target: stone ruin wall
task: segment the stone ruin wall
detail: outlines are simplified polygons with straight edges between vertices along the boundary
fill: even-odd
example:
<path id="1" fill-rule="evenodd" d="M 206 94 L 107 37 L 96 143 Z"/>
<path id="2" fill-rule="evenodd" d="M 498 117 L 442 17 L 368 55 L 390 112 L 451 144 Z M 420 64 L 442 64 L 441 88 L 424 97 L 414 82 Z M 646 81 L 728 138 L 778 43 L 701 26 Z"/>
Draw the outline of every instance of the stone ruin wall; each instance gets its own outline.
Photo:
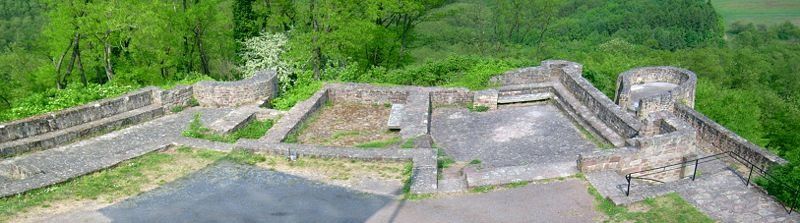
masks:
<path id="1" fill-rule="evenodd" d="M 614 103 L 606 96 L 582 77 L 582 69 L 581 65 L 573 63 L 572 69 L 557 69 L 560 83 L 582 103 L 587 107 L 602 121 L 620 135 L 626 138 L 630 138 L 636 136 L 642 124 L 632 115 L 623 111 L 619 106 Z"/>
<path id="2" fill-rule="evenodd" d="M 693 129 L 685 123 L 673 117 L 664 118 L 650 121 L 647 128 L 651 132 L 639 137 L 629 139 L 629 147 L 620 148 L 603 151 L 598 151 L 588 154 L 581 154 L 578 167 L 582 172 L 592 172 L 608 170 L 615 170 L 622 174 L 626 174 L 674 164 L 697 158 L 696 140 Z M 647 176 L 650 178 L 665 181 L 672 181 L 681 179 L 691 173 L 694 167 L 688 164 L 674 167 L 669 171 Z"/>
<path id="3" fill-rule="evenodd" d="M 695 131 L 695 137 L 699 145 L 712 148 L 716 152 L 725 152 L 729 151 L 734 152 L 746 159 L 763 168 L 778 164 L 778 165 L 787 163 L 787 161 L 761 147 L 750 142 L 724 127 L 697 111 L 685 105 L 677 104 L 675 108 L 677 117 L 690 124 Z"/>
<path id="4" fill-rule="evenodd" d="M 201 106 L 212 107 L 236 107 L 242 105 L 256 103 L 263 103 L 276 97 L 278 90 L 277 72 L 270 70 L 257 71 L 253 77 L 242 80 L 229 82 L 209 81 L 202 81 L 193 85 L 193 94 Z"/>
<path id="5" fill-rule="evenodd" d="M 672 89 L 667 93 L 652 97 L 644 98 L 640 99 L 639 107 L 636 111 L 638 118 L 645 118 L 648 114 L 659 111 L 667 111 L 674 112 L 674 103 L 680 103 L 685 104 L 690 107 L 694 107 L 695 101 L 695 92 L 697 80 L 696 74 L 687 70 L 674 67 L 663 66 L 661 67 L 646 67 L 633 69 L 620 74 L 617 82 L 616 103 L 624 109 L 632 109 L 633 101 L 631 101 L 631 88 L 635 85 L 656 82 L 662 82 L 676 84 L 676 88 Z"/>
<path id="6" fill-rule="evenodd" d="M 191 105 L 193 98 L 193 86 L 177 86 L 172 89 L 168 90 L 155 90 L 153 96 L 156 102 L 160 104 L 168 111 L 174 108 L 182 107 L 186 107 Z"/>
<path id="7" fill-rule="evenodd" d="M 108 131 L 129 120 L 119 120 L 115 123 L 91 126 L 90 128 L 78 129 L 38 141 L 22 142 L 16 141 L 70 128 L 107 118 L 154 104 L 153 93 L 159 89 L 153 87 L 148 87 L 118 97 L 96 101 L 80 106 L 14 121 L 0 124 L 0 155 L 13 155 L 35 150 L 52 148 L 60 144 L 68 143 L 79 138 L 98 133 Z M 160 112 L 156 111 L 144 115 L 160 116 Z M 130 117 L 131 121 L 138 118 L 147 118 L 145 117 Z"/>

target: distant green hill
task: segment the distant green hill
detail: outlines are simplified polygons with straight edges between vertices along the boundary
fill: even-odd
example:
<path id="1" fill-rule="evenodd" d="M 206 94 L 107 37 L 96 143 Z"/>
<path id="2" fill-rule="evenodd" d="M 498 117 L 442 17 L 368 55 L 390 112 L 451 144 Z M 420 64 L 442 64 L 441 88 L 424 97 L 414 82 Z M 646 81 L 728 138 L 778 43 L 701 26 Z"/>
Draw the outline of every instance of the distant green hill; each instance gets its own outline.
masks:
<path id="1" fill-rule="evenodd" d="M 766 24 L 775 24 L 790 21 L 796 25 L 800 25 L 800 0 L 711 0 L 716 9 L 724 18 L 726 24 L 730 24 L 739 21 L 747 23 Z"/>

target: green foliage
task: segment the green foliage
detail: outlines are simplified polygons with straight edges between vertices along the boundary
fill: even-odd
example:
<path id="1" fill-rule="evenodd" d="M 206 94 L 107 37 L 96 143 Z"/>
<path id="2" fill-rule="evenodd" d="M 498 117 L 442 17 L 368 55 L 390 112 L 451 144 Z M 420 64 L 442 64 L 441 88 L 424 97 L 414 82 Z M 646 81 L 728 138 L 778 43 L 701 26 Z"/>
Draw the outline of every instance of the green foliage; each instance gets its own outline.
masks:
<path id="1" fill-rule="evenodd" d="M 136 88 L 134 86 L 102 85 L 91 84 L 85 87 L 81 87 L 77 86 L 62 90 L 54 89 L 50 89 L 44 92 L 30 95 L 17 101 L 14 101 L 11 108 L 6 110 L 0 110 L 0 122 L 18 119 L 60 110 L 85 104 L 94 101 L 102 99 L 121 95 Z"/>
<path id="2" fill-rule="evenodd" d="M 473 161 L 472 159 L 469 163 L 469 164 L 474 165 L 481 164 L 482 162 L 481 160 L 475 159 Z"/>
<path id="3" fill-rule="evenodd" d="M 265 135 L 268 130 L 272 127 L 274 121 L 270 120 L 261 121 L 257 120 L 252 121 L 240 129 L 237 130 L 230 134 L 222 135 L 214 133 L 213 131 L 204 126 L 200 118 L 200 113 L 195 114 L 193 119 L 186 130 L 182 132 L 183 136 L 187 137 L 203 139 L 220 142 L 234 143 L 239 139 L 243 138 L 252 139 L 257 139 Z"/>
<path id="4" fill-rule="evenodd" d="M 309 98 L 322 88 L 323 84 L 322 82 L 316 81 L 307 80 L 305 81 L 300 81 L 296 82 L 293 86 L 286 91 L 280 92 L 279 96 L 271 101 L 272 107 L 279 110 L 288 110 L 298 103 Z"/>

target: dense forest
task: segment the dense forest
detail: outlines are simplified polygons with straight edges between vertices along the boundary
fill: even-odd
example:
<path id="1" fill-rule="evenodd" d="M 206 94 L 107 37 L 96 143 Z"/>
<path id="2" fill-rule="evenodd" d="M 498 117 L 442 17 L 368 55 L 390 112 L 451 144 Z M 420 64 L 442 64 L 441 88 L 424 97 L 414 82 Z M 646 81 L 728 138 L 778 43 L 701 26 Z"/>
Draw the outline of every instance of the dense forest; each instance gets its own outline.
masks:
<path id="1" fill-rule="evenodd" d="M 461 86 L 475 89 L 484 88 L 488 78 L 514 68 L 537 65 L 543 59 L 566 59 L 584 64 L 584 76 L 612 98 L 617 73 L 637 66 L 672 65 L 695 71 L 698 75 L 697 109 L 746 138 L 792 161 L 790 165 L 774 170 L 783 176 L 800 175 L 800 66 L 800 28 L 789 22 L 771 26 L 736 23 L 727 27 L 708 0 L 384 0 L 361 1 L 355 0 L 135 0 L 106 1 L 96 0 L 46 0 L 32 1 L 0 0 L 0 100 L 0 122 L 55 110 L 122 93 L 146 85 L 170 86 L 205 79 L 231 80 L 248 76 L 256 69 L 270 68 L 279 70 L 282 95 L 272 103 L 276 108 L 285 109 L 314 92 L 325 81 L 350 81 L 395 84 Z"/>

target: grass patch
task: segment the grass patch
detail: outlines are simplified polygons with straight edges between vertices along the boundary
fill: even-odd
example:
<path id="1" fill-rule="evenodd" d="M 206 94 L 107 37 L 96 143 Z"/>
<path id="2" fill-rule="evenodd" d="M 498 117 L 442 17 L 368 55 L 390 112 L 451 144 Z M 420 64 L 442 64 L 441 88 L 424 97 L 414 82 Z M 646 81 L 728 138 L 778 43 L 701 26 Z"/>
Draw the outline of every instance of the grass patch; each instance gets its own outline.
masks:
<path id="1" fill-rule="evenodd" d="M 784 23 L 782 22 L 789 21 L 800 26 L 800 2 L 793 0 L 711 0 L 717 12 L 724 18 L 726 24 L 731 24 L 738 21 L 746 23 L 767 24 L 765 25 Z"/>
<path id="2" fill-rule="evenodd" d="M 444 150 L 440 148 L 437 148 L 437 165 L 439 169 L 444 169 L 450 167 L 453 163 L 454 165 L 455 161 L 453 158 L 446 154 Z"/>
<path id="3" fill-rule="evenodd" d="M 497 189 L 497 187 L 492 185 L 487 185 L 489 186 L 483 186 L 475 187 L 470 189 L 470 192 L 475 193 L 485 193 L 490 192 L 496 189 Z"/>
<path id="4" fill-rule="evenodd" d="M 585 128 L 579 124 L 576 123 L 575 125 L 583 137 L 584 138 L 588 140 L 598 147 L 602 149 L 609 149 L 616 148 L 611 144 L 609 143 L 604 140 L 597 137 Z"/>
<path id="5" fill-rule="evenodd" d="M 265 135 L 268 130 L 273 126 L 273 120 L 268 120 L 262 121 L 256 120 L 252 121 L 243 127 L 230 134 L 223 135 L 214 133 L 203 125 L 200 119 L 200 113 L 194 115 L 194 117 L 187 130 L 183 131 L 182 135 L 186 137 L 196 138 L 219 142 L 234 143 L 240 138 L 257 139 Z"/>
<path id="6" fill-rule="evenodd" d="M 229 161 L 240 164 L 249 165 L 254 165 L 266 161 L 266 157 L 260 154 L 253 153 L 252 151 L 241 149 L 235 149 L 219 160 Z"/>
<path id="7" fill-rule="evenodd" d="M 401 142 L 403 140 L 399 137 L 395 137 L 385 140 L 377 140 L 369 142 L 356 145 L 355 147 L 360 148 L 386 148 Z"/>
<path id="8" fill-rule="evenodd" d="M 596 208 L 607 216 L 606 222 L 703 222 L 715 222 L 679 196 L 675 193 L 671 193 L 666 195 L 654 198 L 650 198 L 640 202 L 630 205 L 633 206 L 640 206 L 645 207 L 640 211 L 632 211 L 625 207 L 616 205 L 608 199 L 602 197 L 593 186 L 589 186 L 588 191 L 591 195 L 595 197 Z"/>
<path id="9" fill-rule="evenodd" d="M 485 112 L 489 110 L 490 108 L 487 106 L 482 105 L 478 105 L 476 106 L 472 104 L 468 104 L 467 107 L 469 111 L 474 112 Z"/>
<path id="10" fill-rule="evenodd" d="M 223 152 L 195 150 L 187 148 L 178 148 L 175 153 L 162 152 L 150 153 L 121 163 L 113 167 L 57 184 L 42 188 L 29 191 L 21 194 L 0 199 L 0 221 L 5 221 L 19 213 L 38 207 L 47 207 L 56 202 L 76 200 L 103 200 L 109 202 L 138 194 L 150 187 L 162 184 L 175 179 L 187 173 L 201 168 L 224 156 Z"/>
<path id="11" fill-rule="evenodd" d="M 474 165 L 481 164 L 482 162 L 483 161 L 476 159 L 474 159 L 470 161 L 469 164 Z"/>
<path id="12" fill-rule="evenodd" d="M 414 148 L 415 146 L 415 138 L 409 138 L 411 139 L 407 139 L 401 146 L 401 148 L 408 149 Z"/>
<path id="13" fill-rule="evenodd" d="M 530 182 L 526 181 L 516 181 L 518 182 L 513 182 L 505 185 L 506 187 L 511 188 L 517 188 L 526 186 L 530 184 Z"/>

